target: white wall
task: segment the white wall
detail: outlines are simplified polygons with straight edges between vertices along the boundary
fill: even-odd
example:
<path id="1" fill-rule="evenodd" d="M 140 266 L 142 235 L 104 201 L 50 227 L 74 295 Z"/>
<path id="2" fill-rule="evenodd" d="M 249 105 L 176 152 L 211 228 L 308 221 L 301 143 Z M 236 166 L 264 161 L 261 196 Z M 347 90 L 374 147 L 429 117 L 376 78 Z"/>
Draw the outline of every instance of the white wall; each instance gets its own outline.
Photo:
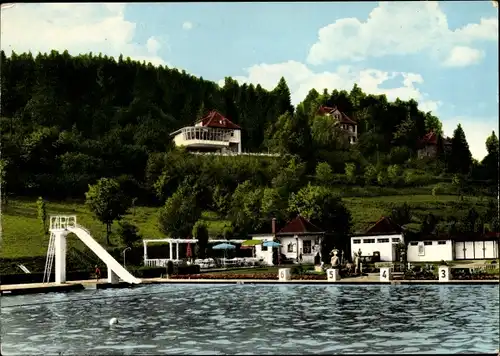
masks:
<path id="1" fill-rule="evenodd" d="M 316 236 L 298 237 L 298 247 L 297 244 L 297 239 L 293 236 L 288 237 L 280 237 L 280 242 L 282 246 L 280 247 L 281 253 L 285 255 L 286 257 L 295 261 L 302 251 L 302 263 L 309 264 L 314 264 L 314 259 L 317 253 L 317 249 L 315 248 L 316 242 Z M 311 241 L 311 253 L 304 253 L 304 241 Z M 288 248 L 291 243 L 292 250 L 289 252 Z"/>
<path id="2" fill-rule="evenodd" d="M 457 241 L 454 248 L 455 252 L 455 259 L 459 260 L 470 259 L 491 259 L 498 258 L 498 241 L 494 240 L 493 241 L 489 240 L 490 241 Z"/>
<path id="3" fill-rule="evenodd" d="M 441 241 L 421 241 L 409 242 L 407 250 L 407 262 L 435 262 L 443 260 L 446 261 L 453 261 L 453 242 L 450 240 L 443 240 Z M 423 250 L 423 254 L 419 254 L 419 245 Z M 430 245 L 426 245 L 423 243 L 431 243 Z M 439 242 L 444 243 L 445 244 L 440 244 Z M 417 245 L 413 244 L 417 243 Z"/>
<path id="4" fill-rule="evenodd" d="M 272 252 L 273 248 L 268 247 L 266 252 L 262 250 L 263 245 L 256 245 L 255 248 L 255 254 L 256 258 L 263 259 L 264 259 L 264 263 L 268 265 L 273 265 L 273 259 Z M 271 235 L 259 236 L 253 236 L 252 238 L 255 240 L 261 240 L 262 242 L 267 241 L 273 241 L 274 239 L 274 235 L 270 234 Z"/>
<path id="5" fill-rule="evenodd" d="M 381 261 L 388 262 L 395 261 L 396 258 L 395 253 L 393 246 L 394 244 L 398 245 L 399 241 L 404 242 L 403 235 L 401 234 L 394 234 L 392 235 L 362 236 L 351 237 L 351 253 L 353 254 L 361 248 L 362 256 L 372 256 L 375 251 L 380 252 L 380 257 Z M 373 241 L 375 242 L 368 242 Z"/>

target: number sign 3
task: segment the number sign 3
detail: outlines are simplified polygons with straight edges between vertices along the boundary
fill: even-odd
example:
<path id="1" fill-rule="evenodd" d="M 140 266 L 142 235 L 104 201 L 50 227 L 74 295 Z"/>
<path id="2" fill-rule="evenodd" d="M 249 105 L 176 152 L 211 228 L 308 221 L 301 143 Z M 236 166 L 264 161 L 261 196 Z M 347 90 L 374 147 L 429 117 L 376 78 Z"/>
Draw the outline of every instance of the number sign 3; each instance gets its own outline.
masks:
<path id="1" fill-rule="evenodd" d="M 446 271 L 447 270 L 443 269 L 441 271 L 441 278 L 446 278 Z"/>

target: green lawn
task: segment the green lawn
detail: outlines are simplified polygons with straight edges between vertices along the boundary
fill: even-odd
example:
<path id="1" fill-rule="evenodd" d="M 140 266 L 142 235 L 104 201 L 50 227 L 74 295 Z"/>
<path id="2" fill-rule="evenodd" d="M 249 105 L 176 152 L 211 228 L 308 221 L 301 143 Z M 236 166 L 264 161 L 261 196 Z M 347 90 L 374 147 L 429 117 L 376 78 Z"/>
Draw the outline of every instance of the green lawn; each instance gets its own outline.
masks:
<path id="1" fill-rule="evenodd" d="M 2 208 L 2 222 L 3 230 L 0 253 L 0 257 L 9 258 L 40 256 L 46 255 L 48 238 L 43 236 L 40 222 L 37 217 L 36 199 L 10 199 L 7 206 Z M 82 203 L 74 202 L 47 202 L 47 215 L 59 214 L 64 215 L 76 215 L 78 223 L 90 230 L 94 238 L 103 245 L 106 241 L 106 226 L 95 220 Z M 157 221 L 157 208 L 145 207 L 137 207 L 134 214 L 132 210 L 124 219 L 138 226 L 142 238 L 164 238 L 163 234 L 159 231 Z M 203 217 L 207 224 L 210 234 L 215 234 L 222 229 L 227 222 L 218 219 L 214 213 L 204 212 Z M 82 250 L 83 244 L 75 237 L 68 239 L 68 247 L 74 246 Z M 110 241 L 115 245 L 120 242 L 113 236 Z M 114 222 L 113 231 L 117 228 L 118 223 Z"/>
<path id="2" fill-rule="evenodd" d="M 462 202 L 458 201 L 456 196 L 450 195 L 433 196 L 429 195 L 392 195 L 390 196 L 368 197 L 345 197 L 344 201 L 352 213 L 355 231 L 363 231 L 385 214 L 389 214 L 393 206 L 407 202 L 410 206 L 414 214 L 417 218 L 431 212 L 440 218 L 452 215 L 458 216 L 466 213 L 469 207 L 474 206 L 480 211 L 480 206 L 485 206 L 485 201 L 474 197 L 468 197 Z M 0 257 L 9 258 L 45 256 L 49 238 L 43 236 L 37 214 L 36 199 L 10 199 L 7 206 L 2 208 L 2 218 L 3 234 L 1 244 Z M 56 214 L 77 215 L 78 223 L 84 226 L 92 232 L 94 238 L 101 243 L 105 244 L 105 226 L 96 221 L 81 202 L 47 202 L 47 214 Z M 147 207 L 137 207 L 124 218 L 139 227 L 139 231 L 143 238 L 160 238 L 164 237 L 158 229 L 157 220 L 157 208 Z M 220 220 L 214 212 L 204 212 L 203 217 L 208 226 L 210 235 L 214 236 L 222 230 L 227 221 Z M 68 245 L 80 249 L 84 248 L 77 238 L 68 239 Z M 113 236 L 112 243 L 117 244 L 117 240 Z M 113 230 L 118 226 L 115 222 Z"/>

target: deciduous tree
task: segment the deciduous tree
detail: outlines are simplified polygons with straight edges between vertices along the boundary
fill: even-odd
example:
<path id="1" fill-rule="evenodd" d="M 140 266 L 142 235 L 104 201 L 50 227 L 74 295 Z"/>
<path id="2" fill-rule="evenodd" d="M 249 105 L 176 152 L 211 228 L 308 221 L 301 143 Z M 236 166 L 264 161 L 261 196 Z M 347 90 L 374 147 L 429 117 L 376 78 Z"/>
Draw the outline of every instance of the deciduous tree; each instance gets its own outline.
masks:
<path id="1" fill-rule="evenodd" d="M 112 223 L 116 220 L 120 220 L 127 212 L 130 206 L 130 201 L 123 193 L 118 182 L 112 179 L 106 178 L 102 178 L 93 185 L 89 185 L 89 188 L 85 195 L 86 197 L 86 204 L 88 208 L 100 222 L 106 225 L 106 234 L 107 244 L 110 244 L 109 236 L 110 237 Z"/>

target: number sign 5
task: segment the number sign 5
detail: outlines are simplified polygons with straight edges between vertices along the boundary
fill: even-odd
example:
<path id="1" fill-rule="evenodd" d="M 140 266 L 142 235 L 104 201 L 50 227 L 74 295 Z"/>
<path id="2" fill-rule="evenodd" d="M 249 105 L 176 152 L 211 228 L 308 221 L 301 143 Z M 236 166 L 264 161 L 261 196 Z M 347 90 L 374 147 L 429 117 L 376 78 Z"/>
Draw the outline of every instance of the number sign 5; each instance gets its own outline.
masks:
<path id="1" fill-rule="evenodd" d="M 330 279 L 334 279 L 334 271 L 332 270 L 327 271 L 329 272 L 328 278 Z"/>

